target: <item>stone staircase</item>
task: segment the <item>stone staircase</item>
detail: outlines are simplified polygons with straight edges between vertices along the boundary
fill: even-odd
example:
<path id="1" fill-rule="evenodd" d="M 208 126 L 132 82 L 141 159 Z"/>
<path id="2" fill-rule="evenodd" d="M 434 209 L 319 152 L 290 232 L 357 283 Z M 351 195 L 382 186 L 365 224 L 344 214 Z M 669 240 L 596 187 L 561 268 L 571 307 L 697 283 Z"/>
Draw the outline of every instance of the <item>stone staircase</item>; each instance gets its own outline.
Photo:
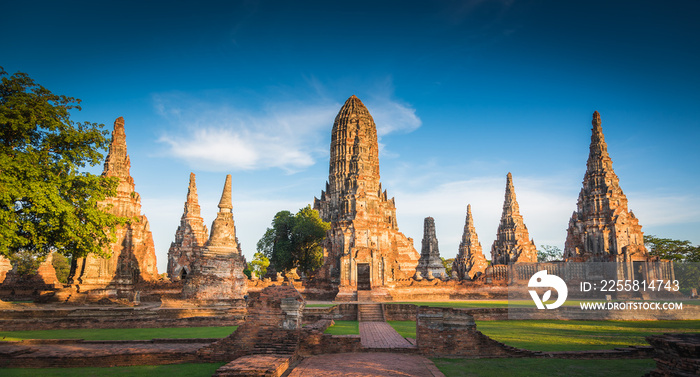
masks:
<path id="1" fill-rule="evenodd" d="M 362 322 L 385 322 L 382 304 L 358 304 L 358 320 Z"/>

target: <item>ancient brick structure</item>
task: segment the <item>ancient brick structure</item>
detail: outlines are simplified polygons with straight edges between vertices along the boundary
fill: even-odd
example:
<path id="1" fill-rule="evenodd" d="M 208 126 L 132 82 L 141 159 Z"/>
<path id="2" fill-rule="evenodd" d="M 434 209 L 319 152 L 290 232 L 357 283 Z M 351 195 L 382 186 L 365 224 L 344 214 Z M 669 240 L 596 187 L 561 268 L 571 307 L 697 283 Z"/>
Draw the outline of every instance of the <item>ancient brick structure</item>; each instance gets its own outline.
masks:
<path id="1" fill-rule="evenodd" d="M 497 237 L 492 246 L 492 264 L 496 265 L 501 264 L 508 264 L 522 262 L 537 262 L 537 252 L 535 244 L 530 238 L 527 228 L 524 223 L 523 218 L 520 214 L 512 179 L 512 174 L 508 172 L 505 196 L 502 215 L 497 233 Z"/>
<path id="2" fill-rule="evenodd" d="M 168 264 L 167 269 L 168 277 L 173 281 L 184 279 L 192 270 L 192 264 L 197 255 L 200 247 L 204 246 L 209 237 L 207 228 L 202 218 L 198 199 L 195 178 L 195 174 L 191 172 L 186 202 L 184 205 L 184 210 L 180 224 L 176 230 L 175 241 L 172 243 L 168 252 Z"/>
<path id="3" fill-rule="evenodd" d="M 39 264 L 36 273 L 29 275 L 20 275 L 17 270 L 17 265 L 11 268 L 4 277 L 0 275 L 2 281 L 0 284 L 0 297 L 10 299 L 35 299 L 39 296 L 48 291 L 54 291 L 63 287 L 59 281 L 52 263 L 53 259 L 53 254 L 49 254 L 44 261 Z M 5 259 L 9 265 L 9 260 Z"/>
<path id="4" fill-rule="evenodd" d="M 0 256 L 0 283 L 2 283 L 5 279 L 7 273 L 11 270 L 12 270 L 12 266 L 10 260 L 1 255 Z"/>
<path id="5" fill-rule="evenodd" d="M 247 292 L 246 277 L 243 273 L 245 266 L 245 259 L 241 253 L 240 245 L 236 237 L 236 230 L 232 212 L 231 187 L 231 175 L 227 175 L 223 192 L 218 206 L 219 211 L 211 227 L 211 233 L 208 241 L 200 250 L 192 266 L 192 272 L 186 280 L 183 289 L 183 298 L 202 304 L 240 304 Z"/>
<path id="6" fill-rule="evenodd" d="M 456 275 L 458 279 L 466 279 L 471 280 L 483 274 L 488 266 L 488 262 L 483 254 L 482 247 L 480 243 L 474 226 L 474 222 L 471 211 L 471 205 L 468 204 L 463 235 L 459 247 L 458 255 L 454 261 L 452 267 L 453 275 Z"/>
<path id="7" fill-rule="evenodd" d="M 593 113 L 591 142 L 586 172 L 583 181 L 583 187 L 579 195 L 576 208 L 569 222 L 564 253 L 565 260 L 590 261 L 616 261 L 619 256 L 627 259 L 644 260 L 648 257 L 644 244 L 642 232 L 638 220 L 628 208 L 627 199 L 619 185 L 619 179 L 613 170 L 612 164 L 602 130 L 600 115 L 597 111 Z"/>
<path id="8" fill-rule="evenodd" d="M 398 230 L 395 202 L 381 187 L 380 180 L 376 125 L 368 110 L 354 94 L 345 102 L 334 121 L 330 153 L 329 179 L 319 199 L 314 199 L 314 209 L 319 211 L 322 219 L 331 223 L 331 228 L 327 234 L 324 265 L 317 278 L 339 290 L 337 299 L 354 299 L 358 289 L 376 292 L 395 279 L 408 278 L 414 275 L 419 256 L 414 247 L 412 240 Z"/>
<path id="9" fill-rule="evenodd" d="M 668 334 L 648 336 L 646 339 L 654 348 L 655 353 L 654 358 L 656 362 L 656 369 L 644 375 L 647 377 L 694 376 L 700 375 L 700 341 L 700 334 L 696 333 L 688 334 Z"/>
<path id="10" fill-rule="evenodd" d="M 296 354 L 302 326 L 302 318 L 305 302 L 299 293 L 293 286 L 285 285 L 283 286 L 271 286 L 262 290 L 258 297 L 252 299 L 248 306 L 248 313 L 245 323 L 237 328 L 235 332 L 223 339 L 197 352 L 201 358 L 208 361 L 229 361 L 241 356 L 255 354 Z"/>
<path id="11" fill-rule="evenodd" d="M 438 278 L 446 278 L 446 271 L 439 254 L 438 241 L 436 236 L 434 219 L 431 217 L 424 218 L 424 234 L 422 242 L 421 254 L 416 271 L 421 273 L 422 277 L 428 277 L 432 276 Z"/>
<path id="12" fill-rule="evenodd" d="M 119 178 L 117 195 L 106 199 L 103 203 L 109 212 L 119 216 L 130 218 L 130 222 L 116 229 L 117 241 L 110 245 L 111 258 L 101 258 L 91 255 L 84 258 L 74 258 L 69 279 L 80 292 L 91 291 L 100 291 L 109 296 L 129 296 L 134 284 L 140 281 L 152 281 L 158 277 L 154 244 L 148 220 L 141 212 L 140 196 L 135 190 L 134 181 L 130 174 L 130 159 L 127 153 L 126 138 L 124 128 L 124 119 L 120 117 L 115 120 L 109 152 L 104 165 L 103 176 Z"/>

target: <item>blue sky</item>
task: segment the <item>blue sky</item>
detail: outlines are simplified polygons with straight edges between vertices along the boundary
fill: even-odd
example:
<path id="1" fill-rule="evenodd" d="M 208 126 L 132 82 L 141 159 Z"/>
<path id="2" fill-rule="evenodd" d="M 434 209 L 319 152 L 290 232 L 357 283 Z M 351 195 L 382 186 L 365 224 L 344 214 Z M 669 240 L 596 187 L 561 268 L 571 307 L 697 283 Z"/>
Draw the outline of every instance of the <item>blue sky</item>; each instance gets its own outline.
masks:
<path id="1" fill-rule="evenodd" d="M 21 70 L 52 91 L 82 99 L 83 111 L 74 113 L 74 120 L 104 123 L 110 130 L 115 117 L 124 116 L 133 176 L 154 236 L 160 272 L 165 272 L 167 250 L 178 225 L 186 195 L 189 172 L 195 172 L 205 223 L 213 221 L 226 173 L 233 176 L 234 215 L 244 254 L 251 260 L 257 242 L 278 210 L 296 211 L 318 197 L 327 180 L 330 137 L 333 120 L 343 102 L 354 93 L 367 105 L 377 124 L 380 137 L 380 168 L 383 186 L 396 200 L 399 226 L 419 251 L 424 217 L 434 216 L 442 257 L 455 257 L 462 231 L 467 204 L 472 204 L 476 229 L 488 259 L 501 213 L 507 172 L 512 172 L 521 212 L 536 244 L 564 246 L 568 221 L 575 207 L 585 169 L 593 110 L 601 112 L 604 133 L 623 189 L 646 234 L 700 242 L 700 147 L 700 73 L 700 2 L 692 1 L 481 1 L 409 1 L 345 2 L 233 1 L 188 3 L 124 1 L 6 2 L 0 27 L 0 66 L 11 73 Z"/>

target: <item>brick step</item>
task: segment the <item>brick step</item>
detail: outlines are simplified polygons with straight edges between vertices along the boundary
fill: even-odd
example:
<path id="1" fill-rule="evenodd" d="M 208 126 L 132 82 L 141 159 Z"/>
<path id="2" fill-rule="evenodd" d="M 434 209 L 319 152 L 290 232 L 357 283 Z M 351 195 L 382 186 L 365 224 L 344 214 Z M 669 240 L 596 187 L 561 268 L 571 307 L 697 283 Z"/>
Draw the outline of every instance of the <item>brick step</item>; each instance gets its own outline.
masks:
<path id="1" fill-rule="evenodd" d="M 383 311 L 382 304 L 358 304 L 358 319 L 361 321 L 384 322 L 385 320 Z"/>

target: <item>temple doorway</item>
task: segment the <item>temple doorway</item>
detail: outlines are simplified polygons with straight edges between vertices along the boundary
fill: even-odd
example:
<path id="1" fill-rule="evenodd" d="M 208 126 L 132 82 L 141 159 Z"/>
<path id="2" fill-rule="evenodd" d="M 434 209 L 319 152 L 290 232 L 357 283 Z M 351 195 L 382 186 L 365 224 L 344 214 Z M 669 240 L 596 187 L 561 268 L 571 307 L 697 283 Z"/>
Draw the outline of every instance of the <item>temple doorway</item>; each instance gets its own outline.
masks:
<path id="1" fill-rule="evenodd" d="M 357 264 L 357 290 L 371 290 L 370 275 L 370 265 L 366 263 L 362 264 Z"/>

